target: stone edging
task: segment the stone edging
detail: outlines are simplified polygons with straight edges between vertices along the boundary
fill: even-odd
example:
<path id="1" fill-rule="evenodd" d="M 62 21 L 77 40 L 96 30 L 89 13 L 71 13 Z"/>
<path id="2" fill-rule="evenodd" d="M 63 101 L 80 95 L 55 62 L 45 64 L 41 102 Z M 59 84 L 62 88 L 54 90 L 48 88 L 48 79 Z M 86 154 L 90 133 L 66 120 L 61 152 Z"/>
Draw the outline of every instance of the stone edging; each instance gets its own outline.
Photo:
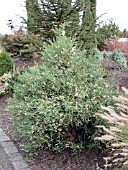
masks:
<path id="1" fill-rule="evenodd" d="M 12 143 L 10 139 L 3 130 L 1 126 L 1 121 L 0 123 L 0 143 L 1 147 L 4 151 L 7 154 L 4 154 L 8 156 L 7 157 L 6 161 L 8 161 L 9 160 L 13 166 L 13 169 L 11 166 L 11 170 L 31 170 L 31 167 L 30 169 L 27 163 L 20 154 L 19 152 L 18 154 L 18 151 L 13 142 Z M 4 170 L 5 169 L 1 169 L 2 167 L 0 164 L 0 170 Z M 2 156 L 1 154 L 3 153 L 0 153 L 0 156 Z M 8 169 L 10 170 L 10 168 Z M 6 170 L 8 170 L 7 168 Z"/>

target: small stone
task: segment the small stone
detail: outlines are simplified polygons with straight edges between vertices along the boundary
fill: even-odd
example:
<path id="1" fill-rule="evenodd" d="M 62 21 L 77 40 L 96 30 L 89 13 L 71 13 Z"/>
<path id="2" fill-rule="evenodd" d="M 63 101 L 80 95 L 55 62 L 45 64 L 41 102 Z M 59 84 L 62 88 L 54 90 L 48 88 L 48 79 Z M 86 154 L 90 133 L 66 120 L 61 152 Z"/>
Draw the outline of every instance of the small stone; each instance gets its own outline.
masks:
<path id="1" fill-rule="evenodd" d="M 4 131 L 0 131 L 0 136 L 6 136 L 6 135 Z"/>
<path id="2" fill-rule="evenodd" d="M 15 153 L 7 155 L 9 156 L 10 160 L 14 162 L 15 161 L 23 160 L 23 157 L 18 153 Z"/>
<path id="3" fill-rule="evenodd" d="M 4 150 L 7 154 L 14 153 L 18 152 L 17 148 L 14 146 L 10 146 L 12 147 L 5 147 Z"/>
<path id="4" fill-rule="evenodd" d="M 24 169 L 25 170 L 25 168 L 28 168 L 28 164 L 23 160 L 19 160 L 21 161 L 16 161 L 12 162 L 13 165 L 15 169 L 16 170 Z"/>
<path id="5" fill-rule="evenodd" d="M 11 147 L 14 146 L 13 142 L 9 141 L 4 141 L 6 142 L 1 142 L 2 146 L 5 148 Z"/>
<path id="6" fill-rule="evenodd" d="M 11 139 L 6 135 L 4 136 L 0 136 L 0 142 L 9 141 Z"/>

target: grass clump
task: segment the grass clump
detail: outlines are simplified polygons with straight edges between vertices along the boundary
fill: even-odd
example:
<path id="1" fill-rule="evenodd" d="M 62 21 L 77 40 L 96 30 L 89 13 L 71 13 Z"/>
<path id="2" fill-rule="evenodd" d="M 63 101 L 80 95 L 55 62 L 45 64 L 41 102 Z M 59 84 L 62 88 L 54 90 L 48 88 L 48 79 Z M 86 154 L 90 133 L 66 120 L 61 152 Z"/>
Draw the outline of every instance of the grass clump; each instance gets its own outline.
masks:
<path id="1" fill-rule="evenodd" d="M 109 127 L 108 128 L 104 126 L 98 126 L 99 128 L 103 128 L 106 133 L 106 134 L 100 137 L 97 137 L 96 139 L 104 141 L 111 141 L 110 149 L 112 150 L 112 156 L 107 160 L 109 160 L 107 165 L 105 166 L 113 166 L 113 168 L 117 168 L 121 169 L 128 168 L 128 90 L 127 90 L 124 88 L 122 88 L 125 94 L 123 95 L 125 96 L 114 97 L 114 100 L 117 100 L 116 107 L 114 108 L 109 106 L 110 107 L 102 107 L 106 112 L 103 114 L 98 114 L 101 118 L 105 119 L 109 123 Z M 116 108 L 120 109 L 120 114 L 115 111 L 115 108 Z"/>

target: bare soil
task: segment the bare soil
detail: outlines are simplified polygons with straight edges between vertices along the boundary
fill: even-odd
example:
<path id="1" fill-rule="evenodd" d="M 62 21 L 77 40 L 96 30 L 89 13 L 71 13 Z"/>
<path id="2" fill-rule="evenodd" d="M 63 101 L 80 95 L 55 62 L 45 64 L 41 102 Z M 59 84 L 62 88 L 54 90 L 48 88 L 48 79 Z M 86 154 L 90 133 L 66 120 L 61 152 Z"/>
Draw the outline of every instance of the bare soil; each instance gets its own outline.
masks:
<path id="1" fill-rule="evenodd" d="M 57 153 L 43 150 L 43 149 L 36 152 L 34 152 L 28 153 L 31 155 L 31 159 L 27 161 L 32 169 L 33 170 L 94 170 L 98 169 L 98 165 L 99 166 L 103 169 L 103 163 L 104 165 L 103 157 L 105 156 L 103 151 L 95 149 L 91 149 L 87 148 L 81 152 L 77 152 L 75 153 L 71 151 L 65 151 L 61 153 Z M 11 129 L 9 127 L 9 122 L 11 115 L 11 113 L 4 110 L 4 109 L 7 104 L 7 100 L 10 96 L 10 94 L 6 94 L 0 98 L 0 116 L 2 121 L 3 127 L 3 128 L 9 136 L 13 142 L 17 145 L 17 149 L 18 148 L 20 153 L 25 157 L 27 153 L 20 149 L 19 144 L 22 140 L 21 138 L 17 138 L 13 136 Z M 119 90 L 122 86 L 127 88 L 128 90 L 128 71 L 126 71 L 122 72 L 121 70 L 111 69 L 109 66 L 107 69 L 110 71 L 113 78 L 113 88 Z M 20 59 L 16 59 L 14 60 L 16 67 L 16 69 L 22 69 L 27 67 L 31 67 L 35 65 L 35 63 L 40 63 L 40 61 L 38 60 L 28 60 L 24 61 Z M 106 78 L 106 81 L 109 81 L 109 78 Z"/>

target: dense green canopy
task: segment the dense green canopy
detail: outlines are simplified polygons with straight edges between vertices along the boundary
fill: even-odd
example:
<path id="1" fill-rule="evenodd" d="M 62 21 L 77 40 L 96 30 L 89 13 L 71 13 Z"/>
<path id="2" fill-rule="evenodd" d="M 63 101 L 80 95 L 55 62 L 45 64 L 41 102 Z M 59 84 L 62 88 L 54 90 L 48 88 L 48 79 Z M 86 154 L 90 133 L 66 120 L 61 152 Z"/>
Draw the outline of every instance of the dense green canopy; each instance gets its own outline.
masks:
<path id="1" fill-rule="evenodd" d="M 77 0 L 73 2 L 72 0 L 38 0 L 26 0 L 26 7 L 28 18 L 27 22 L 28 30 L 32 32 L 38 34 L 36 33 L 42 34 L 42 35 L 45 40 L 46 41 L 50 39 L 53 40 L 54 36 L 53 29 L 58 28 L 59 28 L 62 23 L 65 23 L 65 27 L 66 35 L 71 36 L 76 36 L 78 41 L 82 44 L 83 48 L 85 45 L 85 43 L 89 42 L 89 43 L 88 47 L 87 46 L 84 48 L 88 48 L 95 46 L 95 38 L 94 33 L 95 35 L 96 17 L 96 0 Z"/>

